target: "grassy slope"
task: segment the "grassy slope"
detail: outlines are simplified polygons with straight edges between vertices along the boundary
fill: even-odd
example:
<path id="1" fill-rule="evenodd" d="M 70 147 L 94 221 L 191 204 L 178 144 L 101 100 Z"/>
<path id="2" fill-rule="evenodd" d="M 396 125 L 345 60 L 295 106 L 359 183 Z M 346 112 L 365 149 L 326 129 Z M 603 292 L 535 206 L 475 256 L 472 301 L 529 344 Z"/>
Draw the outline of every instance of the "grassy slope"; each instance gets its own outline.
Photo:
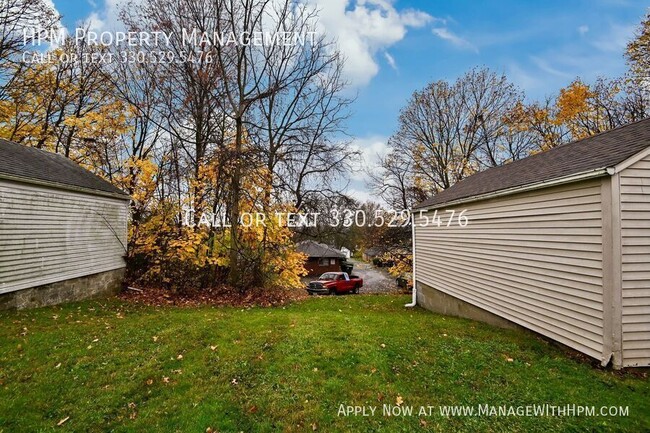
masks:
<path id="1" fill-rule="evenodd" d="M 160 431 L 205 432 L 208 426 L 217 431 L 337 431 L 542 431 L 641 431 L 650 429 L 650 383 L 647 379 L 601 371 L 570 358 L 541 340 L 521 332 L 500 330 L 474 322 L 438 316 L 419 309 L 408 310 L 401 307 L 408 298 L 389 296 L 345 296 L 314 299 L 283 308 L 242 310 L 223 308 L 156 308 L 131 305 L 114 301 L 104 304 L 93 302 L 25 312 L 0 313 L 0 432 L 73 431 Z M 339 404 L 377 405 L 394 404 L 400 395 L 406 405 L 573 403 L 592 405 L 630 405 L 629 418 L 548 417 L 542 418 L 508 417 L 381 417 L 338 417 Z M 57 428 L 57 423 L 68 416 L 69 420 Z"/>

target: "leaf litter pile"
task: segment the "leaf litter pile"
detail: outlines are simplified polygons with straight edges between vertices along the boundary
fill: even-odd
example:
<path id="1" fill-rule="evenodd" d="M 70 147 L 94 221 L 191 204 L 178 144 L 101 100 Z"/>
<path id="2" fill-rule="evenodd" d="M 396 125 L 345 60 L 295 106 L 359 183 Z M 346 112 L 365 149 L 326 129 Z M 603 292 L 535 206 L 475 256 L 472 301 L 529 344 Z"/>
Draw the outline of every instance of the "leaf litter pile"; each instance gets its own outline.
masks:
<path id="1" fill-rule="evenodd" d="M 267 307 L 280 306 L 306 299 L 308 296 L 302 288 L 272 290 L 259 288 L 252 288 L 243 292 L 224 286 L 200 290 L 190 290 L 178 292 L 160 288 L 132 289 L 127 289 L 120 293 L 119 298 L 125 301 L 151 306 L 169 306 L 192 307 L 204 306 Z"/>

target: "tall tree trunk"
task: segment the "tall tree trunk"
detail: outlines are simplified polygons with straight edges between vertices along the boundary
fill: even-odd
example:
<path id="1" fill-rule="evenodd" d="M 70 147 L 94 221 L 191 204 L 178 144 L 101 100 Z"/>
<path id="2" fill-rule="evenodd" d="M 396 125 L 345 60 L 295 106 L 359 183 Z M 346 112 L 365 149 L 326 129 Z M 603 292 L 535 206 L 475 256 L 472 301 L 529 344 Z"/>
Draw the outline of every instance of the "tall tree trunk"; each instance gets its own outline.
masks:
<path id="1" fill-rule="evenodd" d="M 231 286 L 241 286 L 239 259 L 239 227 L 240 209 L 241 183 L 241 161 L 243 142 L 243 121 L 240 115 L 235 119 L 236 123 L 234 158 L 234 163 L 231 186 L 230 207 L 231 238 L 229 256 L 229 272 L 228 281 Z"/>

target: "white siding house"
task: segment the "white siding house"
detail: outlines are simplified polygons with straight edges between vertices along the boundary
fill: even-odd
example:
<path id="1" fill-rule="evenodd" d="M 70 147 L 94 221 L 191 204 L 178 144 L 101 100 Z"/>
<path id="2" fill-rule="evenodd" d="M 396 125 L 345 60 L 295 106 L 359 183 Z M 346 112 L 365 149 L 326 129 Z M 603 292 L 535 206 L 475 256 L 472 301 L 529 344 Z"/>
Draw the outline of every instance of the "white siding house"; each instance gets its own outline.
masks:
<path id="1" fill-rule="evenodd" d="M 0 140 L 0 308 L 19 308 L 49 304 L 85 298 L 117 290 L 125 265 L 125 255 L 129 197 L 109 183 L 99 178 L 62 156 Z"/>
<path id="2" fill-rule="evenodd" d="M 637 161 L 621 171 L 615 178 L 620 192 L 621 265 L 622 287 L 622 343 L 623 357 L 626 365 L 635 365 L 646 366 L 650 365 L 650 155 L 646 154 Z"/>
<path id="3" fill-rule="evenodd" d="M 472 317 L 463 313 L 474 309 L 532 330 L 615 367 L 650 366 L 650 120 L 644 120 L 471 176 L 419 205 L 414 210 L 414 238 L 415 286 L 418 304 L 435 311 Z M 442 224 L 433 223 L 434 214 L 441 217 Z M 454 219 L 448 225 L 451 210 L 455 211 Z M 457 218 L 460 211 L 467 220 Z"/>

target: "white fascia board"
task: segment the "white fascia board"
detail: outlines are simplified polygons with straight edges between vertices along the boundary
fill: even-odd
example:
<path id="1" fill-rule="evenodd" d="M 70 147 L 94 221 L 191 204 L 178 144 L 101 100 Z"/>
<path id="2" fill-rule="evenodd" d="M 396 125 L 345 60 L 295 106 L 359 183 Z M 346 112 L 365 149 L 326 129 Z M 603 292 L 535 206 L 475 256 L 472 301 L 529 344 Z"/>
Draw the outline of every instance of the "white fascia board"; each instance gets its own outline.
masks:
<path id="1" fill-rule="evenodd" d="M 649 147 L 641 151 L 612 168 L 612 172 L 609 174 L 613 175 L 620 172 L 625 169 L 629 167 L 639 161 L 650 155 L 650 147 Z"/>
<path id="2" fill-rule="evenodd" d="M 427 211 L 478 201 L 494 198 L 551 187 L 590 179 L 600 177 L 607 175 L 611 175 L 611 168 L 600 168 L 563 177 L 521 186 L 509 188 L 489 193 L 468 197 L 430 206 L 415 208 L 412 211 Z"/>

